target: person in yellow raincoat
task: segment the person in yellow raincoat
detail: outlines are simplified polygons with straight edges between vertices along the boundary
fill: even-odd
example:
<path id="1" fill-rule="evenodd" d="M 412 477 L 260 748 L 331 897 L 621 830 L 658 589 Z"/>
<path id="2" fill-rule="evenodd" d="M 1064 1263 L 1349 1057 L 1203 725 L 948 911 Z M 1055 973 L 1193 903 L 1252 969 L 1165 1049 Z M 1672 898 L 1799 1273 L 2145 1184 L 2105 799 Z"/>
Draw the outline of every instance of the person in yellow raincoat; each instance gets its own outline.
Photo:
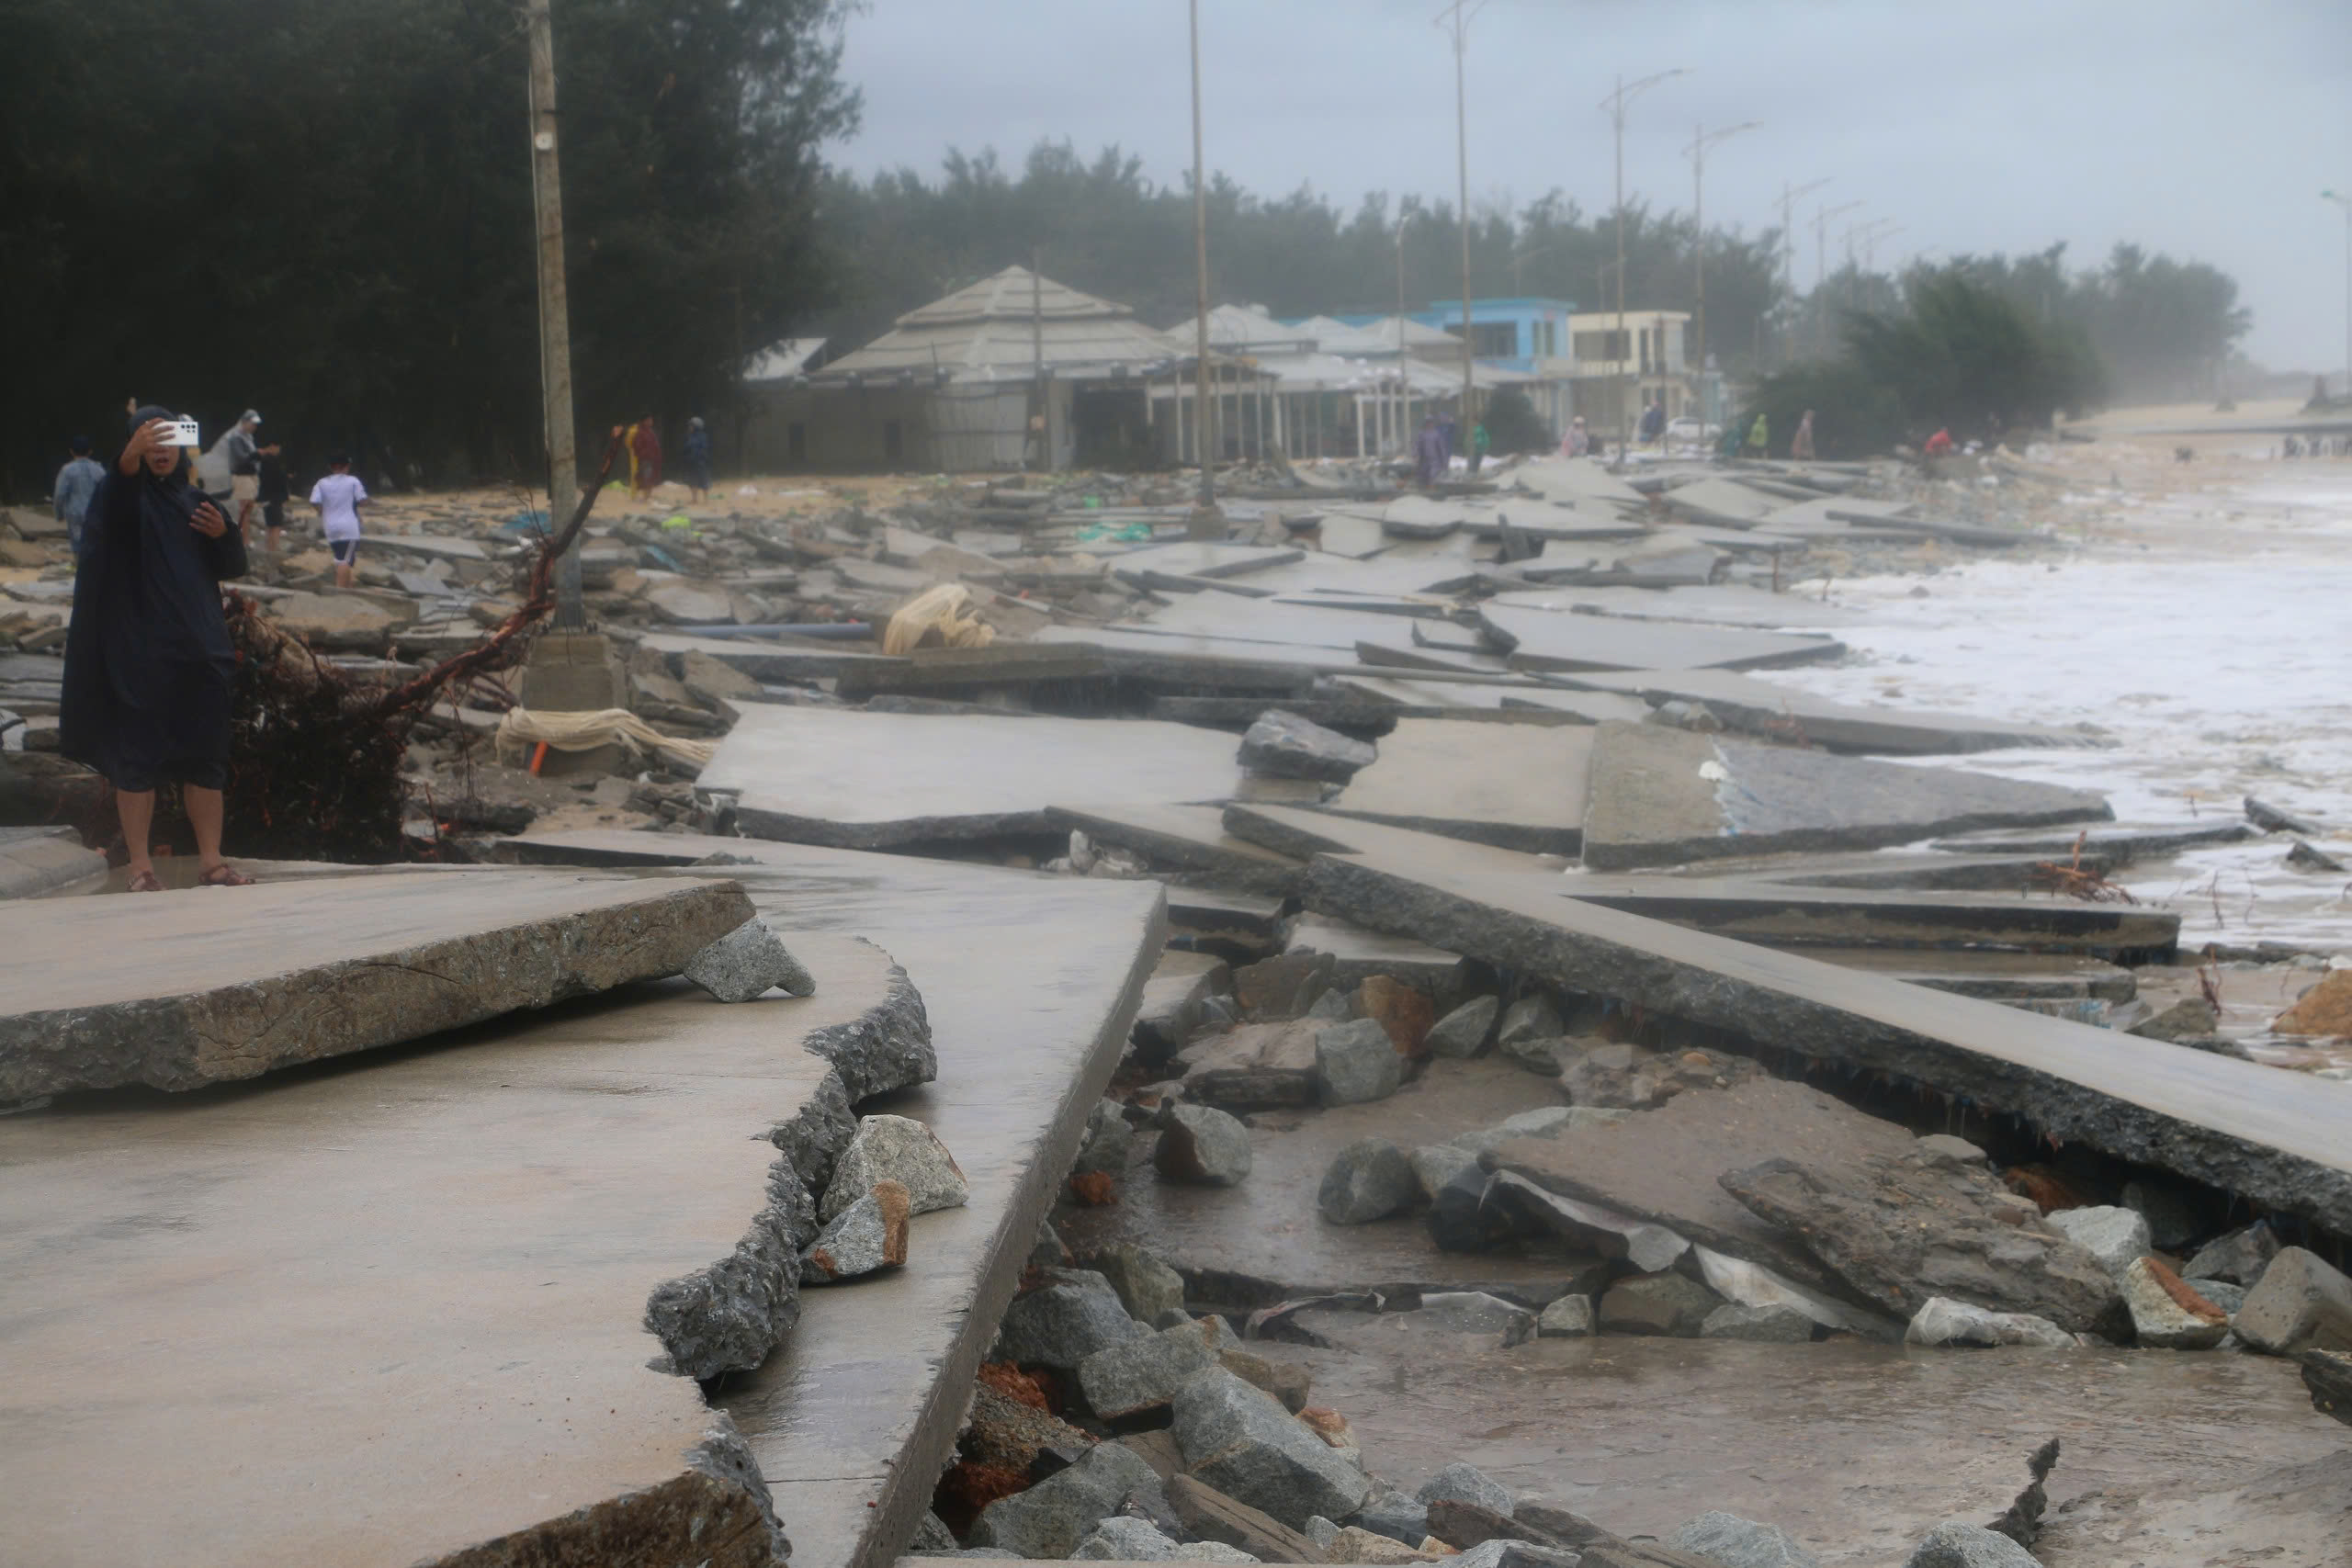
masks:
<path id="1" fill-rule="evenodd" d="M 1767 455 L 1769 448 L 1769 426 L 1766 414 L 1759 411 L 1749 431 L 1746 449 L 1760 457 Z"/>

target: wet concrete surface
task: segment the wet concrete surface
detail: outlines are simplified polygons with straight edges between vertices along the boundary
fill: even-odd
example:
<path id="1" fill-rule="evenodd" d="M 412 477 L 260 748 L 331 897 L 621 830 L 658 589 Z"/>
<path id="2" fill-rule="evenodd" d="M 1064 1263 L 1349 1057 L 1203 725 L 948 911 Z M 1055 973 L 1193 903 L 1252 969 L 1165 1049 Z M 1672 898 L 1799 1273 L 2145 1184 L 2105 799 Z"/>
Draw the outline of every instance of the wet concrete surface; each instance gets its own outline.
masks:
<path id="1" fill-rule="evenodd" d="M 1589 1258 L 1568 1257 L 1557 1243 L 1533 1245 L 1525 1253 L 1442 1253 L 1431 1244 L 1419 1213 L 1350 1228 L 1327 1224 L 1316 1209 L 1317 1190 L 1332 1158 L 1351 1142 L 1377 1135 L 1408 1150 L 1493 1125 L 1516 1112 L 1564 1103 L 1555 1080 L 1537 1077 L 1502 1061 L 1432 1060 L 1423 1076 L 1386 1100 L 1367 1104 L 1250 1116 L 1251 1173 L 1239 1187 L 1219 1189 L 1170 1185 L 1155 1180 L 1149 1161 L 1151 1135 L 1138 1136 L 1116 1205 L 1060 1211 L 1056 1222 L 1068 1246 L 1080 1254 L 1127 1241 L 1152 1250 L 1186 1276 L 1204 1299 L 1235 1307 L 1268 1304 L 1285 1296 L 1369 1289 L 1498 1287 L 1514 1296 L 1548 1301 L 1589 1268 Z"/>
<path id="2" fill-rule="evenodd" d="M 1373 1471 L 1410 1489 L 1448 1461 L 1468 1461 L 1518 1492 L 1558 1501 L 1620 1534 L 1666 1534 L 1698 1513 L 1716 1508 L 1782 1527 L 1832 1568 L 1892 1568 L 1932 1525 L 1951 1517 L 1989 1522 L 2026 1482 L 2025 1455 L 2053 1435 L 2065 1446 L 2052 1484 L 2052 1526 L 2035 1551 L 2048 1568 L 2317 1568 L 2344 1562 L 2352 1530 L 2352 1434 L 2311 1408 L 2290 1361 L 2226 1352 L 1913 1350 L 1847 1341 L 1795 1346 L 1608 1337 L 1453 1352 L 1441 1360 L 1413 1360 L 1284 1345 L 1281 1353 L 1311 1368 L 1315 1401 L 1345 1413 Z"/>

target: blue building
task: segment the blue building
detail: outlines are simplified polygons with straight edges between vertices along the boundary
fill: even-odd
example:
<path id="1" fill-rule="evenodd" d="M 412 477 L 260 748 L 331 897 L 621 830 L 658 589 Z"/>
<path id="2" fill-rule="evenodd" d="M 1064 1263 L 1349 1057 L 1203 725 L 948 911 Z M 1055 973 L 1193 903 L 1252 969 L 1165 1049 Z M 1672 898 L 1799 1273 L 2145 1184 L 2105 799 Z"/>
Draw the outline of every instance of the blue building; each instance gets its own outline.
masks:
<path id="1" fill-rule="evenodd" d="M 1476 364 L 1483 370 L 1501 373 L 1490 378 L 1494 383 L 1517 384 L 1534 406 L 1537 414 L 1555 430 L 1564 430 L 1574 412 L 1574 352 L 1570 319 L 1576 308 L 1573 301 L 1545 296 L 1473 299 L 1469 304 L 1471 350 Z M 1424 310 L 1409 313 L 1411 319 L 1460 337 L 1463 328 L 1462 301 L 1434 301 Z"/>

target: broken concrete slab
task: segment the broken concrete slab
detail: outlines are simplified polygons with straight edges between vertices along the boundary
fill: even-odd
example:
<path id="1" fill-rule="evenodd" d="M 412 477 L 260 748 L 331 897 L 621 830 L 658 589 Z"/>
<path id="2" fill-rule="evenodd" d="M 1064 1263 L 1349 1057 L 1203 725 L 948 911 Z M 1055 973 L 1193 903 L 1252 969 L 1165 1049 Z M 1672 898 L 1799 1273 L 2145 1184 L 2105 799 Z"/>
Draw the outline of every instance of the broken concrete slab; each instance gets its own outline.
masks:
<path id="1" fill-rule="evenodd" d="M 30 898 L 93 891 L 104 884 L 109 871 L 105 854 L 82 848 L 78 835 L 72 829 L 0 827 L 0 900 Z"/>
<path id="2" fill-rule="evenodd" d="M 1315 1038 L 1325 1025 L 1319 1019 L 1296 1020 L 1241 1024 L 1228 1032 L 1195 1040 L 1176 1054 L 1173 1066 L 1181 1077 L 1184 1097 L 1194 1103 L 1233 1112 L 1300 1108 L 1315 1103 L 1317 1080 Z"/>
<path id="3" fill-rule="evenodd" d="M 1600 726 L 1593 741 L 1582 857 L 1589 867 L 1605 870 L 1795 850 L 1868 849 L 1973 829 L 2109 819 L 2112 811 L 2098 793 L 1950 770 L 1925 768 L 1847 758 L 1645 725 Z"/>
<path id="4" fill-rule="evenodd" d="M 1320 1221 L 1314 1205 L 1324 1176 L 1344 1148 L 1364 1138 L 1383 1138 L 1407 1148 L 1437 1145 L 1527 1109 L 1532 1078 L 1507 1064 L 1487 1060 L 1439 1060 L 1385 1100 L 1308 1113 L 1257 1115 L 1249 1130 L 1253 1172 L 1242 1189 L 1205 1189 L 1155 1182 L 1143 1171 L 1123 1183 L 1118 1205 L 1070 1211 L 1057 1221 L 1068 1243 L 1083 1255 L 1127 1241 L 1148 1248 L 1184 1276 L 1193 1300 L 1223 1305 L 1258 1307 L 1297 1295 L 1480 1289 L 1536 1309 L 1587 1278 L 1592 1259 L 1565 1257 L 1554 1241 L 1478 1256 L 1433 1250 L 1419 1220 L 1403 1214 L 1336 1232 Z"/>
<path id="5" fill-rule="evenodd" d="M 326 1538 L 350 1561 L 517 1564 L 579 1553 L 618 1534 L 728 1562 L 768 1562 L 774 1517 L 742 1437 L 707 1407 L 694 1381 L 651 1366 L 662 1351 L 698 1360 L 751 1334 L 763 1355 L 794 1303 L 756 1254 L 775 1235 L 776 1201 L 744 1227 L 779 1176 L 778 1150 L 759 1134 L 832 1077 L 824 1060 L 787 1043 L 886 1005 L 889 958 L 850 937 L 807 935 L 801 953 L 827 979 L 827 995 L 720 1008 L 683 980 L 654 982 L 470 1029 L 430 1044 L 167 1102 L 136 1096 L 0 1122 L 11 1178 L 0 1201 L 0 1323 L 35 1357 L 0 1399 L 0 1453 L 25 1485 L 0 1506 L 12 1549 L 58 1565 L 188 1559 L 311 1564 Z M 514 1265 L 518 1240 L 563 1263 L 560 1288 Z M 605 1411 L 595 1422 L 548 1421 L 548 1400 Z M 138 1465 L 135 1496 L 108 1481 L 112 1461 Z M 61 1429 L 52 1413 L 69 1403 L 88 1417 Z M 371 878 L 382 893 L 411 877 Z"/>
<path id="6" fill-rule="evenodd" d="M 1437 720 L 1406 719 L 1380 742 L 1378 757 L 1323 808 L 1335 813 L 1531 853 L 1576 854 L 1581 843 L 1591 731 L 1584 727 L 1498 727 Z"/>
<path id="7" fill-rule="evenodd" d="M 1805 954 L 1819 961 L 1953 994 L 1996 1001 L 2092 999 L 2115 1004 L 2131 1002 L 2138 993 L 2134 971 L 2097 957 L 2064 952 L 2007 952 L 1980 949 L 1852 948 L 1807 945 Z"/>
<path id="8" fill-rule="evenodd" d="M 1329 729 L 1287 711 L 1272 707 L 1261 716 L 1242 737 L 1238 755 L 1241 764 L 1254 772 L 1275 776 L 1344 784 L 1375 758 L 1373 746 Z"/>
<path id="9" fill-rule="evenodd" d="M 1683 622 L 1759 630 L 1826 630 L 1865 624 L 1869 618 L 1860 612 L 1802 594 L 1780 593 L 1736 583 L 1665 589 L 1568 586 L 1497 593 L 1489 603 L 1495 606 L 1564 614 L 1577 613 L 1642 620 Z"/>
<path id="10" fill-rule="evenodd" d="M 1352 993 L 1367 980 L 1381 976 L 1393 977 L 1420 990 L 1441 1005 L 1460 993 L 1465 976 L 1460 955 L 1325 916 L 1304 912 L 1293 921 L 1286 953 L 1329 955 L 1333 961 L 1329 978 L 1333 987 Z"/>
<path id="11" fill-rule="evenodd" d="M 1095 841 L 1135 852 L 1154 867 L 1167 867 L 1218 886 L 1280 895 L 1295 891 L 1304 863 L 1230 835 L 1224 829 L 1220 807 L 1134 804 L 1111 807 L 1055 805 L 1046 808 L 1046 817 L 1056 827 L 1084 830 Z"/>
<path id="12" fill-rule="evenodd" d="M 284 1066 L 388 1045 L 498 1015 L 680 972 L 698 951 L 750 919 L 752 906 L 733 882 L 706 881 L 652 886 L 601 874 L 474 871 L 276 881 L 241 891 L 233 910 L 204 894 L 0 904 L 0 993 L 10 998 L 0 1024 L 0 1100 L 131 1084 L 177 1090 L 254 1077 Z"/>
<path id="13" fill-rule="evenodd" d="M 1023 716 L 978 720 L 957 716 L 877 714 L 803 706 L 749 706 L 700 777 L 700 789 L 735 795 L 741 828 L 754 836 L 840 847 L 872 848 L 1051 830 L 1046 809 L 1058 801 L 1081 800 L 1102 806 L 1210 801 L 1230 798 L 1239 781 L 1229 738 L 1187 726 L 1144 720 L 1086 720 Z"/>
<path id="14" fill-rule="evenodd" d="M 1488 874 L 1532 874 L 1555 886 L 1560 880 L 1557 868 L 1524 852 L 1411 830 L 1365 818 L 1274 805 L 1237 803 L 1227 807 L 1222 817 L 1228 833 L 1303 862 L 1323 853 L 1361 854 L 1402 853 L 1421 854 L 1441 848 L 1465 870 Z"/>
<path id="15" fill-rule="evenodd" d="M 1146 574 L 1162 577 L 1224 579 L 1244 577 L 1267 569 L 1302 561 L 1306 553 L 1297 548 L 1193 541 L 1159 545 L 1125 552 L 1113 558 L 1114 574 L 1131 579 Z"/>
<path id="16" fill-rule="evenodd" d="M 1479 607 L 1479 626 L 1489 642 L 1507 654 L 1511 668 L 1544 671 L 1601 671 L 1647 670 L 1747 670 L 1824 661 L 1842 656 L 1846 646 L 1833 638 L 1681 623 L 1654 622 L 1514 607 L 1489 600 Z"/>
<path id="17" fill-rule="evenodd" d="M 2118 1052 L 2113 1032 L 1922 988 L 1608 909 L 1565 896 L 1558 878 L 1476 875 L 1455 870 L 1450 842 L 1442 851 L 1318 856 L 1309 866 L 1310 907 L 1439 944 L 1572 992 L 1616 998 L 1803 1055 L 1889 1074 L 2020 1117 L 2040 1132 L 2163 1168 L 2339 1229 L 2352 1229 L 2352 1157 L 2331 1112 L 2301 1087 L 2254 1064 L 2189 1050 Z"/>
<path id="18" fill-rule="evenodd" d="M 1596 671 L 1552 675 L 1554 680 L 1596 692 L 1631 694 L 1653 705 L 1677 699 L 1703 705 L 1729 728 L 1775 739 L 1797 739 L 1835 752 L 1898 755 L 1953 754 L 2018 747 L 2075 748 L 2096 744 L 2088 735 L 1969 716 L 1841 704 L 1725 670 L 1678 669 L 1625 674 Z"/>

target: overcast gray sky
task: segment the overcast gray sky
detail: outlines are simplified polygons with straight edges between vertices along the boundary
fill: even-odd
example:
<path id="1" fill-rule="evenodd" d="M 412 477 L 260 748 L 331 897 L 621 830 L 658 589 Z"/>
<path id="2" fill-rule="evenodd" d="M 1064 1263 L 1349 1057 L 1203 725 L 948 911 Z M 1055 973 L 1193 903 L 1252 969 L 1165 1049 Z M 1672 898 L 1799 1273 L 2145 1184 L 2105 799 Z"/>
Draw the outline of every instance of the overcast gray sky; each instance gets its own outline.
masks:
<path id="1" fill-rule="evenodd" d="M 1764 122 L 1710 154 L 1707 214 L 1753 231 L 1775 223 L 1782 182 L 1832 181 L 1799 204 L 1799 285 L 1811 280 L 1813 206 L 1860 200 L 1843 223 L 1883 218 L 1905 226 L 1879 247 L 1879 264 L 1917 254 L 2035 250 L 2062 238 L 2077 267 L 2102 257 L 2118 239 L 2217 264 L 2235 276 L 2256 319 L 2248 351 L 2275 368 L 2343 366 L 2346 304 L 2346 218 L 2317 197 L 2323 186 L 2352 191 L 2352 0 L 1490 0 L 1474 24 L 1469 58 L 1472 200 L 1523 203 L 1557 186 L 1590 212 L 1611 206 L 1611 143 L 1599 104 L 1621 70 L 1628 80 L 1677 65 L 1690 73 L 1652 88 L 1633 106 L 1625 146 L 1627 192 L 1688 210 L 1691 127 Z M 872 0 L 850 26 L 845 72 L 865 93 L 865 129 L 833 155 L 859 172 L 906 165 L 933 175 L 946 148 L 995 149 L 1012 164 L 1042 136 L 1069 137 L 1085 154 L 1116 141 L 1162 181 L 1179 180 L 1190 164 L 1185 0 Z M 1349 209 L 1369 188 L 1452 197 L 1455 187 L 1452 51 L 1432 21 L 1443 0 L 1201 0 L 1207 162 L 1262 195 L 1309 186 Z"/>

